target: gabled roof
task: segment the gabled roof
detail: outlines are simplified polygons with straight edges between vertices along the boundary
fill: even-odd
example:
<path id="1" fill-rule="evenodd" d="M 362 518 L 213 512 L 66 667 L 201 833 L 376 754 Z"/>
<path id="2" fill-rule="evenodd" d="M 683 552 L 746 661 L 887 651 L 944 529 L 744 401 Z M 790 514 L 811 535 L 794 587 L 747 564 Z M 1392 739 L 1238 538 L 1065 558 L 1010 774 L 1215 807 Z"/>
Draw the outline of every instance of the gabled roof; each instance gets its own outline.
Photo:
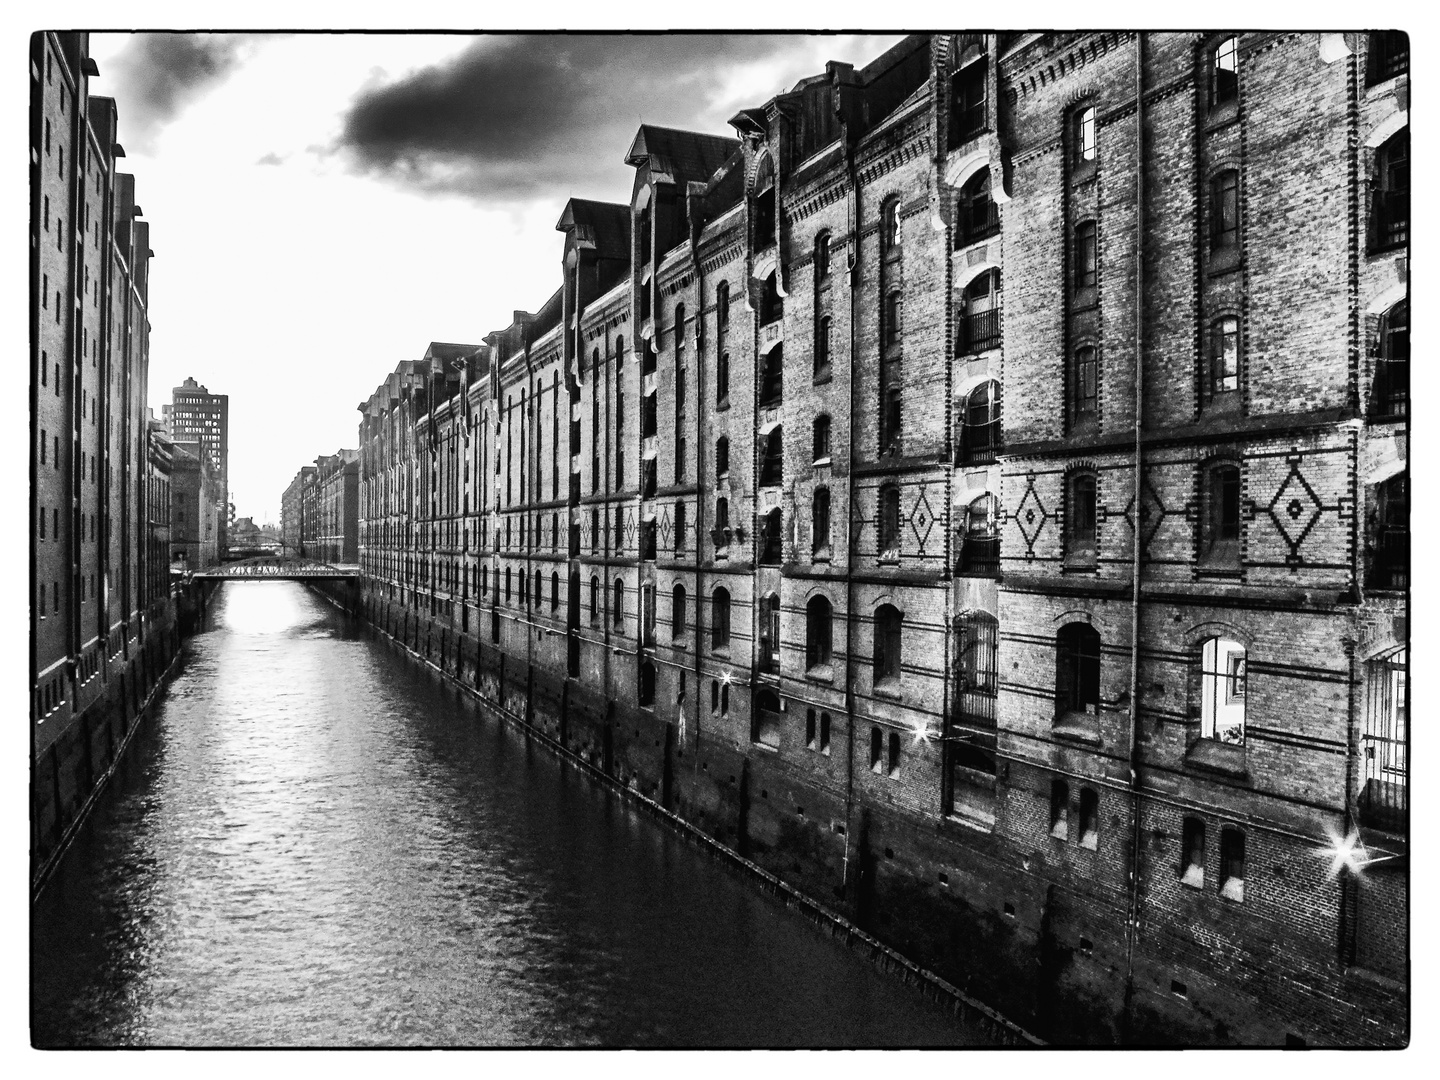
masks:
<path id="1" fill-rule="evenodd" d="M 637 166 L 649 163 L 652 169 L 669 172 L 677 182 L 707 181 L 738 147 L 738 140 L 728 137 L 642 124 L 625 158 L 626 165 Z"/>
<path id="2" fill-rule="evenodd" d="M 629 205 L 571 198 L 556 226 L 557 231 L 567 232 L 578 230 L 580 234 L 577 239 L 593 242 L 599 257 L 629 259 L 631 212 Z"/>

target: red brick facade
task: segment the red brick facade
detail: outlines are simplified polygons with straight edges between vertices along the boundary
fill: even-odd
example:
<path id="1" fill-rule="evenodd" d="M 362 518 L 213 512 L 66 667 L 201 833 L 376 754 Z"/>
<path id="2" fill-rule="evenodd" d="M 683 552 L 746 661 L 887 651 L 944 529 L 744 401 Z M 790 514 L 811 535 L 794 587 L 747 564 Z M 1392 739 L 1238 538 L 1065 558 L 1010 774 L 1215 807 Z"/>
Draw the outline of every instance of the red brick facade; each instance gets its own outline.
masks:
<path id="1" fill-rule="evenodd" d="M 735 139 L 642 126 L 625 159 L 637 170 L 630 206 L 572 200 L 557 227 L 565 235 L 561 289 L 478 346 L 438 346 L 398 368 L 361 409 L 361 552 L 368 618 L 496 705 L 823 901 L 1032 1031 L 1060 1042 L 1395 1045 L 1407 1040 L 1405 676 L 1408 145 L 1403 41 L 1376 34 L 1062 34 L 911 37 L 862 70 L 839 64 L 731 120 Z M 1337 876 L 1329 847 L 1349 835 L 1366 846 Z"/>

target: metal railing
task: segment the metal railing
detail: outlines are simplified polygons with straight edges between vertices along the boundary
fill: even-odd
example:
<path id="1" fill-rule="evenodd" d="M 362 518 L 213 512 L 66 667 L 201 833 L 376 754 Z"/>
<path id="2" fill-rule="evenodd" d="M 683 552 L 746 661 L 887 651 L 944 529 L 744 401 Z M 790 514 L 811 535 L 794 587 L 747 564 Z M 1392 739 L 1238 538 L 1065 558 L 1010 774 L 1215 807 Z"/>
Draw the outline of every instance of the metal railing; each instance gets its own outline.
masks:
<path id="1" fill-rule="evenodd" d="M 978 353 L 999 346 L 1001 338 L 1000 307 L 989 310 L 965 314 L 960 319 L 959 334 L 960 352 L 965 353 Z"/>

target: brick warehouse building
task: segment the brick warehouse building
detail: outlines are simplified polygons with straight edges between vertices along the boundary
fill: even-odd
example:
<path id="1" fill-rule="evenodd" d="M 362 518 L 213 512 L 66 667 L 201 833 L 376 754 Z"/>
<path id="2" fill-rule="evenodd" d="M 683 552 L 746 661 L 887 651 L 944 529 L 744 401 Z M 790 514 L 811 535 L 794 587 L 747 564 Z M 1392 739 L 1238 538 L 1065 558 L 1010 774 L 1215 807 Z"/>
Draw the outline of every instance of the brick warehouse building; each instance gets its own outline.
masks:
<path id="1" fill-rule="evenodd" d="M 146 405 L 149 337 L 148 296 L 149 235 L 130 175 L 118 171 L 117 113 L 113 100 L 89 94 L 89 79 L 98 73 L 84 33 L 39 32 L 30 38 L 30 538 L 30 707 L 32 758 L 32 870 L 53 859 L 178 647 L 168 571 L 170 441 L 153 439 Z"/>
<path id="2" fill-rule="evenodd" d="M 564 210 L 561 287 L 478 345 L 432 344 L 360 405 L 360 551 L 367 618 L 516 718 L 717 838 L 1039 1035 L 1064 1042 L 1398 1045 L 1407 1038 L 1408 818 L 1406 751 L 1408 92 L 1404 35 L 1107 33 L 912 36 L 860 70 L 841 63 L 731 120 L 734 138 L 641 126 L 625 158 L 636 172 L 629 205 L 572 199 Z"/>

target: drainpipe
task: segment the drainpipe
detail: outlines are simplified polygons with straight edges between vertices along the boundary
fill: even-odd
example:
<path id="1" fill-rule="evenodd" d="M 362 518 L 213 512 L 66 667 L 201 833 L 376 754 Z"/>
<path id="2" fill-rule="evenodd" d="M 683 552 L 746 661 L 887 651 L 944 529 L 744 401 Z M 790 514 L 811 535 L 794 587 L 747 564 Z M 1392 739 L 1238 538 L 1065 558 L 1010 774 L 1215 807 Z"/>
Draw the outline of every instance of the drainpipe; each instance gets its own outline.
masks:
<path id="1" fill-rule="evenodd" d="M 850 293 L 850 348 L 849 352 L 851 413 L 847 429 L 847 522 L 852 509 L 855 494 L 854 475 L 855 449 L 855 407 L 854 376 L 858 343 L 858 304 L 860 265 L 860 205 L 858 171 L 848 124 L 842 116 L 842 124 L 845 130 L 845 148 L 849 195 L 849 222 L 851 238 L 847 274 Z M 854 549 L 847 536 L 845 572 L 846 618 L 845 624 L 846 648 L 845 698 L 847 727 L 845 841 L 842 876 L 842 893 L 848 890 L 848 872 L 851 859 L 853 824 L 856 716 L 854 694 L 855 672 L 853 650 L 853 631 L 855 622 L 853 576 Z"/>
<path id="2" fill-rule="evenodd" d="M 1143 130 L 1144 32 L 1137 32 L 1135 56 L 1136 197 L 1135 252 L 1134 401 L 1132 580 L 1130 661 L 1129 776 L 1132 818 L 1131 850 L 1128 871 L 1128 900 L 1126 926 L 1126 969 L 1122 1023 L 1128 1030 L 1134 987 L 1134 957 L 1138 925 L 1139 897 L 1139 866 L 1142 848 L 1141 799 L 1139 776 L 1140 755 L 1138 721 L 1141 565 L 1142 433 L 1143 403 L 1143 302 L 1145 219 L 1144 212 L 1144 134 Z"/>
<path id="3" fill-rule="evenodd" d="M 703 262 L 699 256 L 699 238 L 702 227 L 697 218 L 703 207 L 698 196 L 692 200 L 688 181 L 686 192 L 690 255 L 696 278 L 695 341 L 696 382 L 695 403 L 695 438 L 696 488 L 695 529 L 696 542 L 695 561 L 695 591 L 692 622 L 695 632 L 694 664 L 695 680 L 695 729 L 692 756 L 692 787 L 698 780 L 699 758 L 704 697 L 701 616 L 704 593 L 703 587 L 704 565 L 701 555 L 703 539 L 708 533 L 703 527 L 706 506 L 704 496 L 707 461 L 704 417 L 703 413 L 706 408 L 704 336 L 702 332 L 706 277 Z"/>

